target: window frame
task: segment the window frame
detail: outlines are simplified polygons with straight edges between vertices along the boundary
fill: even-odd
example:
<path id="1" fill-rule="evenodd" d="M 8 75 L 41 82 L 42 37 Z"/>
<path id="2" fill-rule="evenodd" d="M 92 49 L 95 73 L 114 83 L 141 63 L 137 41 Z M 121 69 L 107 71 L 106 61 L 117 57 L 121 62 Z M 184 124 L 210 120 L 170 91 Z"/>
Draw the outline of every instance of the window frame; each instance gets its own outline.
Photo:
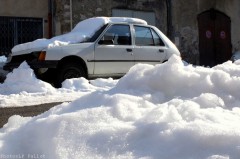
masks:
<path id="1" fill-rule="evenodd" d="M 150 28 L 153 38 L 154 44 L 154 46 L 158 46 L 163 47 L 165 46 L 165 44 L 162 39 L 160 35 L 158 35 L 158 33 L 152 28 Z M 153 34 L 154 32 L 156 36 L 157 34 L 157 38 L 158 37 L 160 41 L 160 45 L 156 45 L 156 42 Z"/>
<path id="2" fill-rule="evenodd" d="M 99 39 L 97 41 L 98 45 L 105 45 L 103 44 L 98 43 L 103 39 L 105 34 L 109 31 L 109 29 L 115 25 L 123 26 L 127 26 L 129 30 L 128 29 L 129 33 L 129 37 L 127 38 L 131 38 L 129 40 L 129 44 L 125 44 L 125 45 L 130 46 L 133 44 L 133 39 L 132 30 L 130 24 L 115 23 L 111 23 L 113 24 L 109 24 L 108 27 L 105 28 L 105 29 L 99 37 Z M 117 46 L 122 45 L 124 44 L 115 44 L 114 41 L 112 45 L 119 45 Z"/>
<path id="3" fill-rule="evenodd" d="M 153 27 L 149 26 L 141 25 L 133 24 L 132 27 L 133 36 L 132 36 L 134 41 L 134 45 L 137 46 L 154 47 L 152 46 L 159 47 L 165 47 L 166 45 L 161 37 Z M 137 45 L 136 42 L 136 32 L 135 27 L 141 27 L 148 28 L 150 30 L 153 42 L 153 45 Z M 156 43 L 153 33 L 155 33 L 158 37 L 160 41 L 160 45 L 156 45 Z"/>
<path id="4" fill-rule="evenodd" d="M 154 41 L 153 36 L 151 30 L 151 28 L 147 26 L 137 25 L 133 25 L 134 35 L 134 41 L 136 46 L 155 46 L 153 45 L 139 44 L 135 43 L 137 42 L 136 38 L 137 40 L 137 34 L 135 33 L 137 33 L 135 28 L 137 27 L 140 28 L 144 28 L 149 30 L 147 31 L 149 31 L 151 36 L 152 42 L 154 45 Z"/>

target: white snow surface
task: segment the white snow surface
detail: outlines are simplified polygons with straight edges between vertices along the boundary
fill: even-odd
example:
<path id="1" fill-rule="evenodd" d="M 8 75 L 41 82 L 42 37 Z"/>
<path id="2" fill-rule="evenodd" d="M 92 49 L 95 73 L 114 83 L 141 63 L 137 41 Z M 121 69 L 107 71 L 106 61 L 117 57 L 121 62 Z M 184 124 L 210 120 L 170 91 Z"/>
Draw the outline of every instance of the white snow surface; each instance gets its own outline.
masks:
<path id="1" fill-rule="evenodd" d="M 169 61 L 155 66 L 143 64 L 134 65 L 125 76 L 118 80 L 108 79 L 98 79 L 90 81 L 83 78 L 66 80 L 63 84 L 63 88 L 57 89 L 46 83 L 37 79 L 28 65 L 24 63 L 8 75 L 4 83 L 0 85 L 0 101 L 1 107 L 28 105 L 54 101 L 68 101 L 51 109 L 45 113 L 32 117 L 12 116 L 0 131 L 0 158 L 32 157 L 40 157 L 50 159 L 77 159 L 81 158 L 88 159 L 157 159 L 239 159 L 240 155 L 240 72 L 240 65 L 229 61 L 212 68 L 199 67 L 184 64 L 178 56 L 172 56 Z"/>
<path id="2" fill-rule="evenodd" d="M 147 24 L 147 22 L 141 19 L 136 18 L 122 17 L 93 17 L 95 18 L 90 18 L 82 21 L 77 24 L 72 30 L 71 32 L 51 38 L 52 39 L 38 39 L 34 41 L 21 44 L 17 45 L 12 48 L 12 52 L 14 53 L 22 51 L 30 52 L 35 51 L 40 51 L 46 48 L 48 48 L 65 45 L 77 43 L 82 42 L 89 38 L 99 29 L 104 25 L 110 22 L 125 22 L 136 23 Z"/>

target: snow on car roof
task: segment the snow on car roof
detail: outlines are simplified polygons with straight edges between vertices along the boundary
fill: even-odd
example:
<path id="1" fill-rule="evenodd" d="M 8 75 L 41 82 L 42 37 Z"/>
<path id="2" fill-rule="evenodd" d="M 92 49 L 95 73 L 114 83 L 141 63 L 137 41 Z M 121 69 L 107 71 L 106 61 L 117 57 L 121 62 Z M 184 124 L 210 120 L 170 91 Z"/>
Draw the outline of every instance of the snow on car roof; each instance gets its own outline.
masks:
<path id="1" fill-rule="evenodd" d="M 104 25 L 111 22 L 114 23 L 123 22 L 130 23 L 147 24 L 147 22 L 141 19 L 136 18 L 124 17 L 93 17 L 95 18 L 90 18 L 82 21 L 77 24 L 69 33 L 54 37 L 50 39 L 38 39 L 34 41 L 21 44 L 17 45 L 12 48 L 12 53 L 22 52 L 25 53 L 35 51 L 40 51 L 45 48 L 49 48 L 59 46 L 77 43 L 81 42 L 90 37 L 99 29 Z"/>

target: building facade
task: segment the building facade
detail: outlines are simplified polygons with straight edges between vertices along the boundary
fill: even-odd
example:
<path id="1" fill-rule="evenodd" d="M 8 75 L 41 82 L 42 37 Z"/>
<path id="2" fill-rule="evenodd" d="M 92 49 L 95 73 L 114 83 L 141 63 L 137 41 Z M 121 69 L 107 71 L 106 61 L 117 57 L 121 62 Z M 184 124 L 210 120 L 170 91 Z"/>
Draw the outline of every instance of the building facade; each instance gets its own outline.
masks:
<path id="1" fill-rule="evenodd" d="M 157 0 L 98 0 L 94 1 L 82 0 L 67 0 L 63 1 L 57 0 L 56 6 L 62 6 L 57 9 L 56 18 L 57 16 L 56 34 L 67 32 L 76 25 L 79 21 L 96 16 L 127 16 L 141 18 L 146 20 L 151 24 L 155 25 L 173 41 L 179 49 L 184 60 L 190 63 L 198 65 L 213 66 L 229 60 L 233 52 L 240 51 L 240 30 L 238 29 L 240 21 L 240 0 Z"/>
<path id="2" fill-rule="evenodd" d="M 238 29 L 240 21 L 240 0 L 153 0 L 21 0 L 21 3 L 17 0 L 2 0 L 0 3 L 0 16 L 25 17 L 39 17 L 43 19 L 43 37 L 49 38 L 49 37 L 62 34 L 68 32 L 79 22 L 90 17 L 101 16 L 126 16 L 140 18 L 146 20 L 148 23 L 156 26 L 172 40 L 180 50 L 183 59 L 188 62 L 193 64 L 211 66 L 224 62 L 230 59 L 232 53 L 240 50 L 240 30 Z"/>

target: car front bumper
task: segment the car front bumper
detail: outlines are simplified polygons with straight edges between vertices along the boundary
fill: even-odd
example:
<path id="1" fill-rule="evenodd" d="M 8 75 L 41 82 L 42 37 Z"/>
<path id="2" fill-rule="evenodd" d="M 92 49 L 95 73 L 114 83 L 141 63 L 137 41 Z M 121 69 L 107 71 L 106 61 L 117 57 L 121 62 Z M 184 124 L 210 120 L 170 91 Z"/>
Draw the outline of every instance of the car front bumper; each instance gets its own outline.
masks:
<path id="1" fill-rule="evenodd" d="M 58 63 L 58 61 L 54 61 L 52 60 L 50 61 L 27 61 L 28 65 L 33 69 L 46 68 L 56 68 Z M 11 71 L 15 68 L 18 68 L 22 62 L 8 62 L 10 63 L 6 63 L 3 67 L 4 70 L 7 71 Z"/>

